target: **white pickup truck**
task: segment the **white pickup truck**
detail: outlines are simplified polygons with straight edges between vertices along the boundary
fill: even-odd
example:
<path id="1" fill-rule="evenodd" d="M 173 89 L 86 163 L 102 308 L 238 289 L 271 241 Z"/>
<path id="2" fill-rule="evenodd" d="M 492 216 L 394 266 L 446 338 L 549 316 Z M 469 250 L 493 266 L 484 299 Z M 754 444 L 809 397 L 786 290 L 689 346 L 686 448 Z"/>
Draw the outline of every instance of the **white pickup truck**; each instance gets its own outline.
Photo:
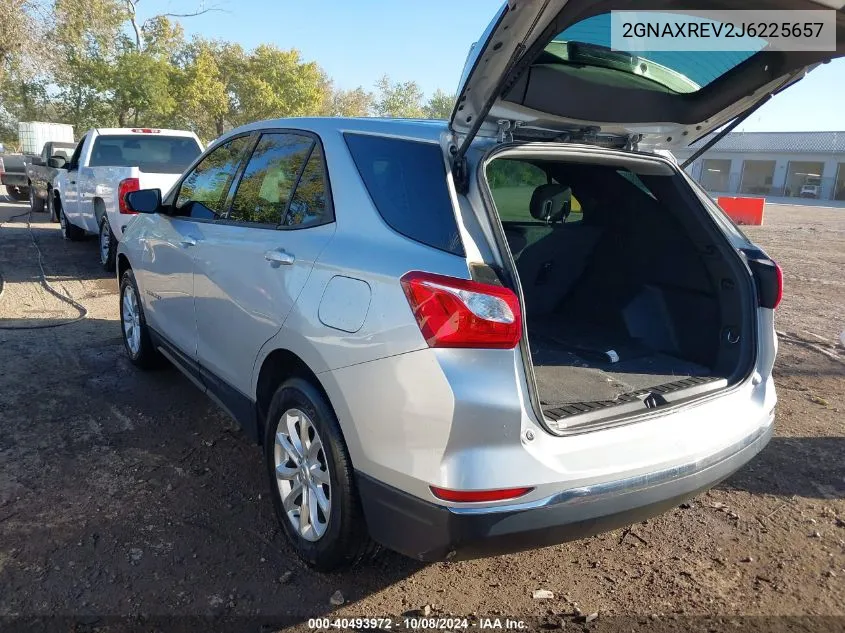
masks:
<path id="1" fill-rule="evenodd" d="M 51 213 L 60 221 L 64 237 L 70 240 L 80 240 L 88 234 L 99 234 L 99 259 L 106 270 L 114 271 L 117 244 L 132 216 L 124 201 L 125 194 L 134 190 L 156 188 L 166 192 L 202 152 L 202 145 L 196 135 L 189 131 L 143 128 L 91 129 L 82 137 L 69 161 L 54 156 L 47 161 L 50 167 L 62 169 L 56 177 L 53 194 L 48 201 Z"/>

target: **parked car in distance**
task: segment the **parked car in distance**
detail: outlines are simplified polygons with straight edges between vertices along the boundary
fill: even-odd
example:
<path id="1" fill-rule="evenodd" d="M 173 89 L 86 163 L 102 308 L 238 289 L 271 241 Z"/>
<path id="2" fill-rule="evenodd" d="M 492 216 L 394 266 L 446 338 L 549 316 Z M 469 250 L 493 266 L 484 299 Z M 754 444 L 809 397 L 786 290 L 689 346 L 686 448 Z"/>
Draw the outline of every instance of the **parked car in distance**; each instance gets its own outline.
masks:
<path id="1" fill-rule="evenodd" d="M 820 177 L 807 177 L 799 192 L 799 197 L 804 198 L 819 198 L 821 189 L 821 181 Z"/>
<path id="2" fill-rule="evenodd" d="M 729 123 L 830 53 L 656 54 L 656 64 L 611 50 L 609 14 L 591 15 L 591 0 L 505 3 L 468 57 L 450 121 L 314 118 L 265 121 L 237 128 L 215 141 L 167 193 L 147 189 L 126 195 L 127 206 L 140 214 L 127 228 L 117 252 L 122 333 L 127 356 L 137 367 L 150 368 L 167 359 L 226 410 L 262 448 L 277 519 L 301 559 L 323 571 L 354 563 L 372 551 L 374 542 L 423 561 L 466 558 L 549 545 L 642 521 L 712 486 L 743 466 L 766 445 L 773 432 L 776 397 L 772 373 L 777 347 L 773 316 L 783 291 L 780 268 L 732 223 L 676 162 L 654 152 L 681 147 Z"/>
<path id="3" fill-rule="evenodd" d="M 31 157 L 25 164 L 26 173 L 28 180 L 29 199 L 32 212 L 41 212 L 48 208 L 48 201 L 52 195 L 53 182 L 60 170 L 48 165 L 49 158 L 60 158 L 67 163 L 77 144 L 75 143 L 51 141 L 44 144 L 40 155 Z M 58 222 L 58 218 L 53 216 L 51 208 L 51 219 Z"/>
<path id="4" fill-rule="evenodd" d="M 54 193 L 47 203 L 54 205 L 52 213 L 60 220 L 64 238 L 77 241 L 88 234 L 98 234 L 100 262 L 106 270 L 114 271 L 115 249 L 132 215 L 123 201 L 126 193 L 144 188 L 156 188 L 166 191 L 203 151 L 198 136 L 188 131 L 146 128 L 90 129 L 81 139 L 67 163 L 59 158 L 48 158 L 48 166 L 60 170 L 54 182 Z"/>

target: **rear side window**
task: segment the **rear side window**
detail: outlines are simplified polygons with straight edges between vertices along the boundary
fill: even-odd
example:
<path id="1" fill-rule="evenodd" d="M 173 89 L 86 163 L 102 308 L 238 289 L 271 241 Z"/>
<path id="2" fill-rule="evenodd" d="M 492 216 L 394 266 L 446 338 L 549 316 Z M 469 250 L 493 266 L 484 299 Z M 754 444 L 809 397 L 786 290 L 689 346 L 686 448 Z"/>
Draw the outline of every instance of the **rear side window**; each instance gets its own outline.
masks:
<path id="1" fill-rule="evenodd" d="M 465 255 L 446 185 L 446 174 L 441 150 L 438 145 L 362 134 L 346 134 L 345 139 L 357 168 L 377 210 L 387 224 L 397 232 L 423 244 L 460 256 Z"/>
<path id="2" fill-rule="evenodd" d="M 117 136 L 101 136 L 96 138 L 92 151 L 89 166 L 138 167 L 141 172 L 156 173 L 181 174 L 202 153 L 198 144 L 192 137 L 159 136 L 152 134 L 137 134 Z"/>

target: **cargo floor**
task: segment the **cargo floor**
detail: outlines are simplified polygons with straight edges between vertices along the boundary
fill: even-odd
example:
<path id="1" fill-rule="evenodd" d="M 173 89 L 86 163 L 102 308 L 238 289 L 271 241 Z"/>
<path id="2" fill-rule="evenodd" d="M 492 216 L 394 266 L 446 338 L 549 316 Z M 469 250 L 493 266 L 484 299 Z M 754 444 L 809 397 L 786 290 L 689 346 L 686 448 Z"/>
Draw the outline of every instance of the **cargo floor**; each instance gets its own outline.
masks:
<path id="1" fill-rule="evenodd" d="M 646 348 L 636 341 L 609 331 L 585 325 L 545 321 L 531 322 L 528 329 L 536 382 L 543 408 L 550 409 L 565 404 L 616 400 L 624 394 L 693 377 L 709 377 L 714 375 L 709 368 L 671 355 Z"/>

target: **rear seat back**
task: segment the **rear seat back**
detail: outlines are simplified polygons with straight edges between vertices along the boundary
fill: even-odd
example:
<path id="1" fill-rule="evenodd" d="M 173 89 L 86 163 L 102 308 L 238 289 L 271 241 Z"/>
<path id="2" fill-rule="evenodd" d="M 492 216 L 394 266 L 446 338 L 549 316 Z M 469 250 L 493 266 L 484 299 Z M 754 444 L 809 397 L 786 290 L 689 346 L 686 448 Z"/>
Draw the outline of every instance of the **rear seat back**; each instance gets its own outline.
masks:
<path id="1" fill-rule="evenodd" d="M 564 185 L 553 183 L 538 186 L 531 197 L 530 216 L 546 225 L 538 225 L 529 231 L 517 231 L 515 226 L 504 226 L 516 263 L 525 301 L 528 318 L 551 313 L 567 294 L 585 269 L 590 255 L 596 247 L 602 232 L 601 227 L 588 225 L 583 222 L 566 222 L 571 210 L 571 190 Z M 524 237 L 538 231 L 546 232 L 544 236 L 533 242 L 527 238 L 528 245 L 518 251 L 514 250 L 512 242 L 520 232 Z"/>

